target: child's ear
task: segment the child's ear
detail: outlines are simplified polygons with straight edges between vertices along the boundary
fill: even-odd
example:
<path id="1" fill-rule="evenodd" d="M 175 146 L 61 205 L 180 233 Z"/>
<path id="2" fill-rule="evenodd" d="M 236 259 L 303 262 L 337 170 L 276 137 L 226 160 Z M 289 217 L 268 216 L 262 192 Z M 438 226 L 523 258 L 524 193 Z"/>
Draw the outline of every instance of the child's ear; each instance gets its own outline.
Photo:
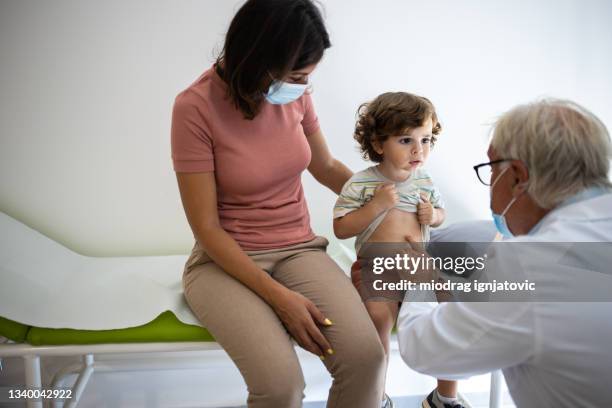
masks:
<path id="1" fill-rule="evenodd" d="M 378 140 L 373 140 L 371 143 L 372 147 L 377 154 L 381 155 L 383 154 L 382 143 Z"/>

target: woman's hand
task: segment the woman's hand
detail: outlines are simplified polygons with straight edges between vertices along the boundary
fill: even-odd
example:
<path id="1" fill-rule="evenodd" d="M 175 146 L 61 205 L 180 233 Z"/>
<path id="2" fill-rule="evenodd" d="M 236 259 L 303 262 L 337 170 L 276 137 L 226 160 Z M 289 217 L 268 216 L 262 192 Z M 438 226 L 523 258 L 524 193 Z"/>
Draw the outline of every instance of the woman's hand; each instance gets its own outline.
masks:
<path id="1" fill-rule="evenodd" d="M 283 288 L 275 297 L 272 307 L 275 311 L 291 335 L 301 347 L 322 358 L 327 354 L 333 354 L 333 350 L 325 337 L 321 332 L 317 324 L 328 326 L 332 324 L 309 299 L 299 293 L 286 288 Z"/>
<path id="2" fill-rule="evenodd" d="M 332 325 L 313 304 L 303 296 L 284 287 L 258 266 L 240 247 L 237 243 L 219 224 L 217 209 L 216 187 L 214 173 L 178 173 L 177 177 L 181 196 L 188 220 L 197 239 L 215 263 L 231 276 L 237 279 L 271 305 L 300 346 L 320 356 L 330 353 L 331 347 L 314 322 L 325 325 Z"/>

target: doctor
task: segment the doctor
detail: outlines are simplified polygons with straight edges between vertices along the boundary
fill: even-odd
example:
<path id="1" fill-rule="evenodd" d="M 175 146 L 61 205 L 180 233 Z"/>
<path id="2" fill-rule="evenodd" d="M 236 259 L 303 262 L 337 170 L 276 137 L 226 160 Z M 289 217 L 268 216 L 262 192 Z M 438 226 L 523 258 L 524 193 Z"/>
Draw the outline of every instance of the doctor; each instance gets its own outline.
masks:
<path id="1" fill-rule="evenodd" d="M 398 338 L 402 358 L 413 369 L 438 378 L 455 379 L 502 369 L 512 397 L 517 407 L 597 407 L 612 406 L 612 346 L 612 303 L 600 302 L 555 302 L 534 302 L 445 303 L 435 307 L 427 303 L 410 302 L 410 292 L 398 316 Z M 612 242 L 612 186 L 608 177 L 611 147 L 609 134 L 602 122 L 586 109 L 572 102 L 560 100 L 545 100 L 513 108 L 497 121 L 488 152 L 490 162 L 475 166 L 479 180 L 490 187 L 492 212 L 498 231 L 510 242 L 528 242 L 527 248 L 544 243 L 583 242 Z M 566 274 L 565 269 L 534 259 L 526 273 L 555 279 L 547 292 L 583 284 L 589 280 L 603 279 L 609 284 L 609 273 Z M 508 276 L 516 271 L 516 265 L 500 257 L 488 260 L 487 270 L 500 270 Z M 595 264 L 612 265 L 612 256 L 608 250 L 589 254 Z M 555 246 L 549 244 L 543 248 L 553 250 Z"/>

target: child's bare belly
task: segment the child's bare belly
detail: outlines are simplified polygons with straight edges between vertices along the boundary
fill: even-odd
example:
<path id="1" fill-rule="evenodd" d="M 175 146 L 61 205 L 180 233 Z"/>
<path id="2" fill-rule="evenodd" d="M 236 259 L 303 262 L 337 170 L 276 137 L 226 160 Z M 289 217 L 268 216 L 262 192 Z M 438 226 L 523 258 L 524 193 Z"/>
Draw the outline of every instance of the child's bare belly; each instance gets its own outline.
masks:
<path id="1" fill-rule="evenodd" d="M 421 230 L 416 213 L 399 210 L 394 208 L 389 211 L 381 223 L 371 235 L 367 242 L 406 242 L 406 236 L 410 235 L 414 241 L 421 241 Z"/>

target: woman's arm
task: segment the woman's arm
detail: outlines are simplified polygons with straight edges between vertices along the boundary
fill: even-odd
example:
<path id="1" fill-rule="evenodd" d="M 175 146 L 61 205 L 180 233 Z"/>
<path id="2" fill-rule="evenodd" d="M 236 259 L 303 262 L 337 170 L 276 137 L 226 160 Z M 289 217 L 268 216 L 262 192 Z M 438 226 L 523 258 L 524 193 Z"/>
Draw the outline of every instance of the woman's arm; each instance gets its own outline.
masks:
<path id="1" fill-rule="evenodd" d="M 330 349 L 330 345 L 314 322 L 321 324 L 329 324 L 327 320 L 313 303 L 300 294 L 288 289 L 273 279 L 253 262 L 230 235 L 220 226 L 217 209 L 217 199 L 214 173 L 177 173 L 177 179 L 183 205 L 188 221 L 197 240 L 213 261 L 227 273 L 241 282 L 255 292 L 265 301 L 272 306 L 291 334 L 302 347 L 320 356 Z"/>
<path id="2" fill-rule="evenodd" d="M 322 132 L 320 130 L 307 136 L 311 151 L 311 161 L 308 170 L 318 182 L 332 190 L 337 194 L 339 194 L 343 186 L 353 173 L 341 162 L 337 160 L 332 156 L 326 143 Z"/>

